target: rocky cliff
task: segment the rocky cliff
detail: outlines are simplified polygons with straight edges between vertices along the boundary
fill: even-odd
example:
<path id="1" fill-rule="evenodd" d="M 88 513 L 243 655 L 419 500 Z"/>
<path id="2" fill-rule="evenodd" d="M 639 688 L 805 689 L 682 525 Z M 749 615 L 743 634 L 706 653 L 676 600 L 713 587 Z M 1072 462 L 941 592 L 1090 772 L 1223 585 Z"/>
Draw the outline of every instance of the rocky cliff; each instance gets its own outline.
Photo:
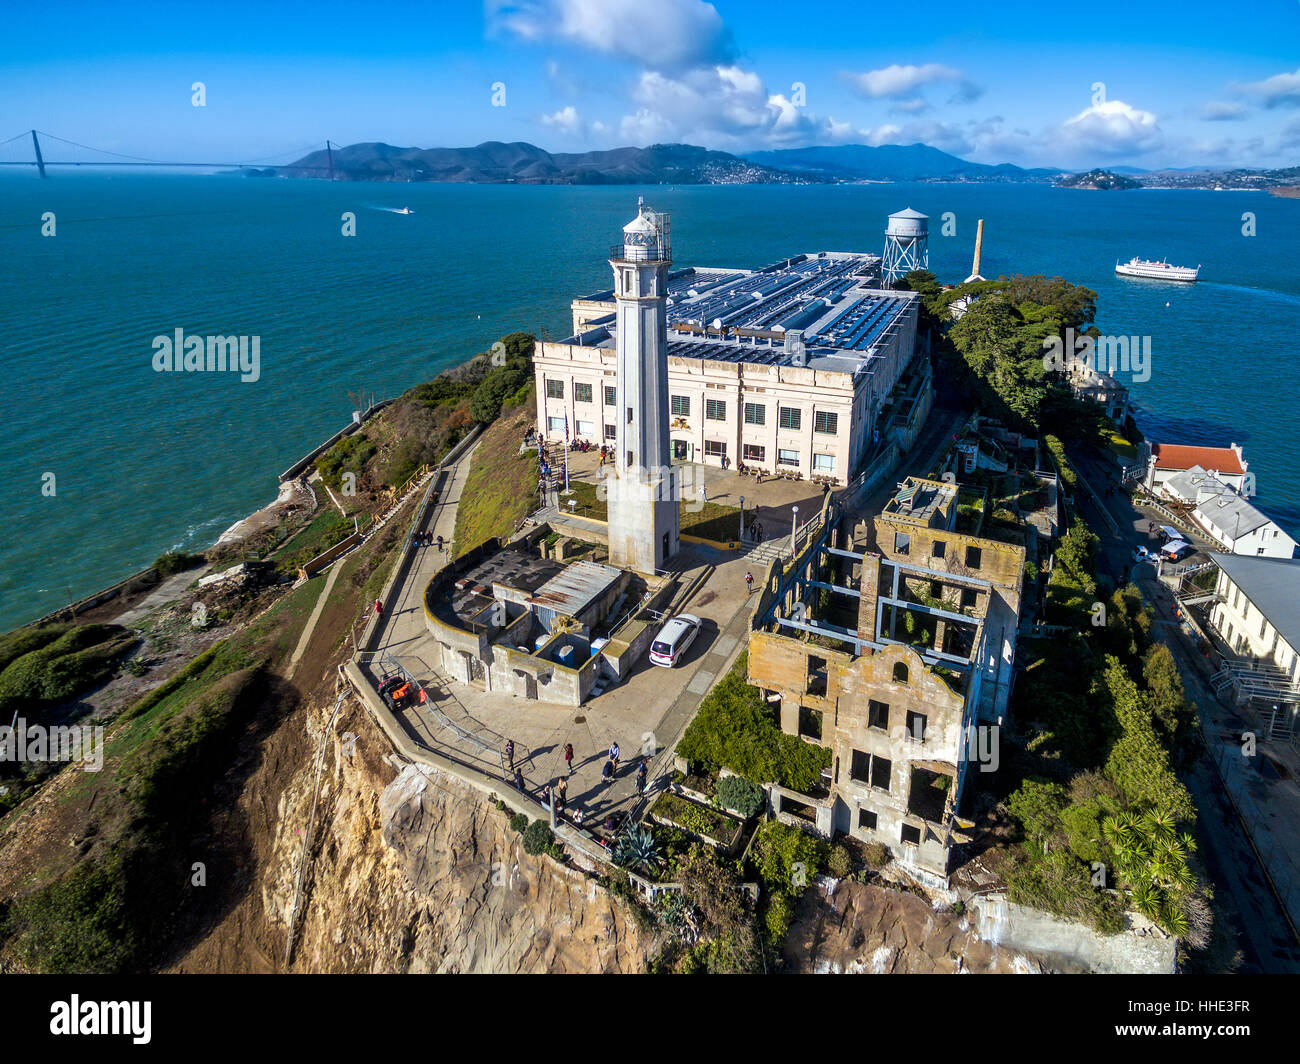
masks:
<path id="1" fill-rule="evenodd" d="M 302 888 L 290 970 L 308 972 L 635 972 L 644 970 L 652 941 L 636 927 L 627 907 L 583 875 L 548 858 L 524 855 L 520 836 L 510 830 L 507 816 L 477 791 L 453 777 L 414 765 L 394 766 L 386 740 L 355 701 L 349 700 L 331 726 L 332 704 L 316 706 L 286 727 L 307 727 L 313 751 L 326 731 L 311 854 Z M 262 863 L 259 896 L 249 898 L 175 967 L 184 970 L 244 970 L 268 967 L 284 971 L 285 933 L 295 896 L 317 773 L 315 757 L 307 757 L 279 796 L 274 839 Z"/>

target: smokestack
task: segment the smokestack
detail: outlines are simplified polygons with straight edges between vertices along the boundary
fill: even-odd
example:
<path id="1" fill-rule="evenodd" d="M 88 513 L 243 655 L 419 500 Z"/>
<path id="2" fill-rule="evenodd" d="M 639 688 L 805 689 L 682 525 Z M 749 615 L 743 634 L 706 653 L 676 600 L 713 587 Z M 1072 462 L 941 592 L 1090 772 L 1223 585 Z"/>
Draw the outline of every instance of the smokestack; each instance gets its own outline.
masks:
<path id="1" fill-rule="evenodd" d="M 972 266 L 972 273 L 966 280 L 967 284 L 974 281 L 984 280 L 980 274 L 984 220 L 979 218 L 977 225 L 977 234 Z"/>

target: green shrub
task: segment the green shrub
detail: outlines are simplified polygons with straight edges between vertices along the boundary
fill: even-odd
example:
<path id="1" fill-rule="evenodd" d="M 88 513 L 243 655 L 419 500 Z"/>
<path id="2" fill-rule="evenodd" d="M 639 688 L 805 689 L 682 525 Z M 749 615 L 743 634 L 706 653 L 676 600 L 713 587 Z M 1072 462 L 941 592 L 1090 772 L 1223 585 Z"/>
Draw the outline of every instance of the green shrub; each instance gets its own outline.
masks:
<path id="1" fill-rule="evenodd" d="M 358 431 L 339 440 L 327 451 L 317 459 L 316 466 L 326 484 L 335 491 L 340 491 L 342 474 L 346 472 L 353 472 L 360 478 L 367 462 L 376 451 L 376 445 L 367 438 L 363 433 Z"/>
<path id="2" fill-rule="evenodd" d="M 547 851 L 554 841 L 554 836 L 547 822 L 540 819 L 531 822 L 523 832 L 523 844 L 525 852 L 535 856 Z"/>
<path id="3" fill-rule="evenodd" d="M 70 629 L 71 625 L 59 623 L 34 627 L 20 628 L 0 636 L 0 672 L 7 668 L 12 661 L 52 643 L 63 635 Z"/>
<path id="4" fill-rule="evenodd" d="M 769 898 L 764 916 L 764 924 L 770 944 L 779 948 L 787 936 L 795 914 L 795 903 L 789 895 L 782 893 L 775 893 Z"/>
<path id="5" fill-rule="evenodd" d="M 523 813 L 517 813 L 510 817 L 509 824 L 510 829 L 517 833 L 523 833 L 529 824 L 527 814 Z"/>
<path id="6" fill-rule="evenodd" d="M 884 844 L 877 842 L 872 842 L 864 845 L 863 850 L 864 860 L 868 869 L 877 870 L 885 867 L 892 859 L 892 855 L 889 849 Z"/>
<path id="7" fill-rule="evenodd" d="M 727 776 L 720 779 L 716 789 L 715 802 L 721 808 L 733 810 L 746 819 L 752 818 L 766 807 L 766 794 L 761 786 L 740 776 Z"/>
<path id="8" fill-rule="evenodd" d="M 153 564 L 153 568 L 163 576 L 168 576 L 202 565 L 205 559 L 202 554 L 190 554 L 182 552 L 167 552 L 159 557 Z"/>
<path id="9" fill-rule="evenodd" d="M 725 766 L 751 780 L 774 782 L 806 794 L 819 782 L 822 770 L 830 764 L 831 751 L 782 732 L 775 721 L 772 709 L 757 689 L 746 682 L 747 654 L 742 653 L 733 667 L 708 693 L 677 747 L 677 753 L 689 760 Z"/>
<path id="10" fill-rule="evenodd" d="M 0 675 L 0 711 L 23 711 L 67 700 L 115 673 L 115 665 L 136 639 L 127 630 L 115 625 L 88 624 L 67 629 L 57 638 L 12 660 Z"/>
<path id="11" fill-rule="evenodd" d="M 833 877 L 839 879 L 849 876 L 852 871 L 852 861 L 851 856 L 847 848 L 841 844 L 835 844 L 830 849 L 826 863 L 827 873 Z"/>

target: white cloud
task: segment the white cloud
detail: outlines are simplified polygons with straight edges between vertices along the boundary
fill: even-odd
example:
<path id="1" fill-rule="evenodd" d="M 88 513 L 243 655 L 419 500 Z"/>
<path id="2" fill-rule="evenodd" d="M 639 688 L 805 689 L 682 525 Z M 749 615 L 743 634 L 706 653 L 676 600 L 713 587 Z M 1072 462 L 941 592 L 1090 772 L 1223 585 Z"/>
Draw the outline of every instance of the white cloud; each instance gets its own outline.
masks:
<path id="1" fill-rule="evenodd" d="M 680 70 L 703 64 L 731 62 L 735 52 L 731 37 L 716 8 L 702 0 L 554 0 L 486 0 L 486 14 L 489 33 L 499 33 L 534 42 L 554 40 L 635 62 L 650 69 Z"/>
<path id="2" fill-rule="evenodd" d="M 915 97 L 919 90 L 935 84 L 946 83 L 954 85 L 954 93 L 949 103 L 970 102 L 981 96 L 983 90 L 972 82 L 959 70 L 937 63 L 918 65 L 894 65 L 861 73 L 847 73 L 843 76 L 859 94 L 870 99 Z"/>
<path id="3" fill-rule="evenodd" d="M 1235 83 L 1230 87 L 1235 93 L 1257 97 L 1264 108 L 1271 109 L 1279 107 L 1300 107 L 1300 69 L 1292 73 L 1281 73 L 1258 82 L 1248 83 Z"/>
<path id="4" fill-rule="evenodd" d="M 583 131 L 583 123 L 580 115 L 574 106 L 570 105 L 550 114 L 542 115 L 540 120 L 543 125 L 556 129 L 563 133 L 571 136 L 579 134 Z"/>
<path id="5" fill-rule="evenodd" d="M 805 138 L 817 129 L 815 119 L 783 94 L 770 94 L 758 74 L 731 64 L 690 70 L 675 76 L 655 71 L 643 71 L 631 93 L 638 109 L 621 120 L 620 132 L 637 144 L 686 139 L 713 147 L 747 147 L 755 143 L 782 144 Z"/>
<path id="6" fill-rule="evenodd" d="M 1199 111 L 1199 116 L 1203 119 L 1209 121 L 1227 121 L 1245 118 L 1246 110 L 1245 106 L 1239 103 L 1218 101 L 1211 101 L 1202 105 Z"/>
<path id="7" fill-rule="evenodd" d="M 1153 113 L 1136 108 L 1120 100 L 1107 100 L 1091 106 L 1063 123 L 1058 132 L 1058 138 L 1067 148 L 1072 147 L 1078 151 L 1117 156 L 1143 152 L 1159 146 L 1163 139 L 1163 134 Z"/>

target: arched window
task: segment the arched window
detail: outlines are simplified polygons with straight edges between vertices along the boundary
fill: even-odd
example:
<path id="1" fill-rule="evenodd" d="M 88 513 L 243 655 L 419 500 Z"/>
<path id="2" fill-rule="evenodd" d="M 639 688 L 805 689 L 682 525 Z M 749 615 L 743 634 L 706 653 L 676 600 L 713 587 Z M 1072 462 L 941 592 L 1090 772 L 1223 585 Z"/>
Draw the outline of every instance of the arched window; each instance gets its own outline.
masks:
<path id="1" fill-rule="evenodd" d="M 907 684 L 909 681 L 909 673 L 908 666 L 903 662 L 896 662 L 893 667 L 893 681 L 902 684 Z"/>

